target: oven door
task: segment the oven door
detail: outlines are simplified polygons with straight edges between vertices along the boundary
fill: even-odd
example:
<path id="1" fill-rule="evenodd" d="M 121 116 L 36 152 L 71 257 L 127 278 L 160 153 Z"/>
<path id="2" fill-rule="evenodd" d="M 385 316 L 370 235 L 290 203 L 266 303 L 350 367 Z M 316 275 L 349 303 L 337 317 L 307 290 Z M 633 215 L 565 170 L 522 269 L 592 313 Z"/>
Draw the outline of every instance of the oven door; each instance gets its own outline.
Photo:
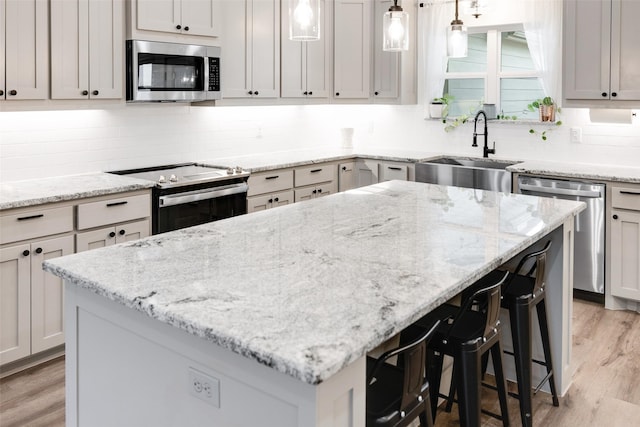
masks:
<path id="1" fill-rule="evenodd" d="M 226 185 L 159 196 L 154 229 L 154 234 L 162 233 L 218 220 L 246 213 L 246 197 L 248 186 L 245 182 Z"/>

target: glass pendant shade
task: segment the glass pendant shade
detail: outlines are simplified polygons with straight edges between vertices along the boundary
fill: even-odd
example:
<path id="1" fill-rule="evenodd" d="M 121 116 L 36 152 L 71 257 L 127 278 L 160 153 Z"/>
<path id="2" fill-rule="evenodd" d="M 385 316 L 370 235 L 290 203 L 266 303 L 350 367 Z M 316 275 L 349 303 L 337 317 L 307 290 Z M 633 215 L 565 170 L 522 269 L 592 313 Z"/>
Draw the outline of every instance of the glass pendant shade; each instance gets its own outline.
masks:
<path id="1" fill-rule="evenodd" d="M 461 22 L 457 23 L 455 21 L 448 27 L 447 34 L 447 53 L 449 57 L 455 58 L 466 57 L 468 53 L 468 38 L 467 29 Z"/>
<path id="2" fill-rule="evenodd" d="M 320 39 L 320 0 L 289 0 L 289 39 L 296 41 L 312 41 Z"/>
<path id="3" fill-rule="evenodd" d="M 400 7 L 396 7 L 397 10 L 390 10 L 383 15 L 383 51 L 407 51 L 409 47 L 408 27 L 409 23 L 409 17 L 408 13 L 403 11 Z"/>

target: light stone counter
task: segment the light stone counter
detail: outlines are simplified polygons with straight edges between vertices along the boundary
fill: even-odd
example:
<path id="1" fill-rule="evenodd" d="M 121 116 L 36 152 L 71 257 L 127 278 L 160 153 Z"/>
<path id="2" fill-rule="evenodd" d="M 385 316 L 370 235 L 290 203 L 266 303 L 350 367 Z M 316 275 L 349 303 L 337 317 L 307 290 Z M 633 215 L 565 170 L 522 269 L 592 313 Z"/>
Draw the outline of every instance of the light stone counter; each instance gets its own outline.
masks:
<path id="1" fill-rule="evenodd" d="M 154 182 L 105 173 L 91 173 L 85 174 L 64 176 L 20 181 L 4 182 L 0 183 L 0 210 L 32 206 L 43 204 L 112 194 L 149 188 L 155 186 Z"/>
<path id="2" fill-rule="evenodd" d="M 507 167 L 507 171 L 514 173 L 545 176 L 550 176 L 601 181 L 611 181 L 633 183 L 640 183 L 640 167 L 627 167 L 612 165 L 602 165 L 573 163 L 534 161 L 527 161 Z"/>
<path id="3" fill-rule="evenodd" d="M 136 241 L 46 261 L 45 269 L 69 282 L 228 349 L 309 384 L 319 384 L 460 291 L 558 227 L 585 207 L 584 203 L 406 182 L 391 181 L 314 200 L 207 224 Z"/>

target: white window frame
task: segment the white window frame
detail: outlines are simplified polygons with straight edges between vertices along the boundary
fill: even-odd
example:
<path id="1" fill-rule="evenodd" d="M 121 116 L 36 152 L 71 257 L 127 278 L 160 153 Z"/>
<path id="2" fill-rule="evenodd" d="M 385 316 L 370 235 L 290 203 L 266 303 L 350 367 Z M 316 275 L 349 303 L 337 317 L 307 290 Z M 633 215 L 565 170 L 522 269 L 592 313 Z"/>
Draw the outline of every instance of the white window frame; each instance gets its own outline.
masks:
<path id="1" fill-rule="evenodd" d="M 501 111 L 500 92 L 500 83 L 502 78 L 542 78 L 541 73 L 536 70 L 503 72 L 501 60 L 502 42 L 501 33 L 511 31 L 524 31 L 523 24 L 512 24 L 508 25 L 485 27 L 468 27 L 469 34 L 487 33 L 487 63 L 485 72 L 445 72 L 445 80 L 464 79 L 484 79 L 484 98 L 483 102 L 487 104 L 495 104 L 498 112 Z"/>

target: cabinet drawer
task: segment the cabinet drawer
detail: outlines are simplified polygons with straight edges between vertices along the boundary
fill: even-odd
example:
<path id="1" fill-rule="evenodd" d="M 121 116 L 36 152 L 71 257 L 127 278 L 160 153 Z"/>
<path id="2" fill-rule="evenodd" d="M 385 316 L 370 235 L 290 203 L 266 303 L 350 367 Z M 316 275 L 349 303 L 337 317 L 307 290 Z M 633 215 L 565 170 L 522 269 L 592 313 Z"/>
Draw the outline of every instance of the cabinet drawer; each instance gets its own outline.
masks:
<path id="1" fill-rule="evenodd" d="M 634 188 L 612 187 L 612 207 L 616 208 L 636 210 L 640 210 L 640 188 Z"/>
<path id="2" fill-rule="evenodd" d="M 251 174 L 248 180 L 249 189 L 248 190 L 248 196 L 274 192 L 291 189 L 293 186 L 293 170 L 274 170 L 276 171 L 262 172 L 264 173 Z"/>
<path id="3" fill-rule="evenodd" d="M 317 165 L 301 168 L 295 168 L 295 186 L 298 187 L 336 180 L 337 180 L 337 167 L 334 163 L 329 165 Z"/>
<path id="4" fill-rule="evenodd" d="M 73 206 L 64 207 L 49 209 L 36 209 L 18 214 L 8 215 L 0 217 L 0 243 L 6 243 L 51 235 L 71 231 L 73 230 Z"/>
<path id="5" fill-rule="evenodd" d="M 408 168 L 406 164 L 380 163 L 379 166 L 379 182 L 382 182 L 392 180 L 402 180 L 406 181 L 408 178 Z"/>
<path id="6" fill-rule="evenodd" d="M 123 222 L 150 216 L 151 200 L 149 193 L 143 195 L 131 196 L 111 199 L 81 204 L 78 205 L 77 218 L 77 226 L 78 230 L 86 229 L 94 227 Z"/>

